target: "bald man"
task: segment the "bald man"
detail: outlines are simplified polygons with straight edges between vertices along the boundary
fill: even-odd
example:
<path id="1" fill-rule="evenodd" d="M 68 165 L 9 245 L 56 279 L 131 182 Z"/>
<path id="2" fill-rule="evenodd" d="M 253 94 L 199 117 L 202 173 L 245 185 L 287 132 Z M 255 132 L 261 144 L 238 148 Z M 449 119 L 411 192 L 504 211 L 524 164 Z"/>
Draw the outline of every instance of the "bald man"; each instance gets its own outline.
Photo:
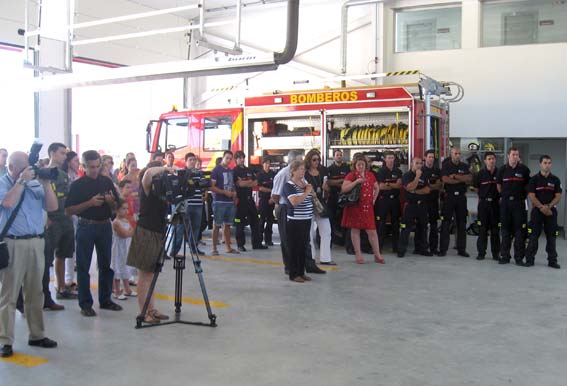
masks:
<path id="1" fill-rule="evenodd" d="M 50 211 L 58 210 L 57 198 L 48 180 L 36 180 L 33 168 L 29 166 L 27 153 L 13 152 L 8 161 L 8 173 L 0 178 L 0 230 L 4 228 L 16 207 L 20 206 L 13 222 L 7 231 L 4 239 L 9 252 L 10 258 L 8 267 L 0 271 L 0 341 L 1 346 L 0 353 L 1 357 L 9 357 L 13 355 L 12 347 L 14 339 L 16 300 L 22 286 L 25 302 L 25 313 L 29 329 L 28 345 L 46 348 L 54 348 L 58 344 L 45 336 L 42 310 L 44 301 L 42 289 L 42 280 L 44 269 L 44 227 L 43 210 Z"/>

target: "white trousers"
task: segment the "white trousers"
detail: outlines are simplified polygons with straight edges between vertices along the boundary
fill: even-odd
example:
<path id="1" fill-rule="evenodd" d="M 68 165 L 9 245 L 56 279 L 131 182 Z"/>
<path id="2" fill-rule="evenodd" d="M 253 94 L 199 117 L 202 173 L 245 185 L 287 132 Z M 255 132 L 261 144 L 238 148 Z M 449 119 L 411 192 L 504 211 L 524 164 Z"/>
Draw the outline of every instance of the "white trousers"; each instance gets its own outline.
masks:
<path id="1" fill-rule="evenodd" d="M 315 247 L 316 243 L 316 231 L 318 228 L 320 237 L 319 260 L 321 262 L 328 262 L 332 261 L 331 254 L 331 227 L 329 218 L 323 218 L 315 214 L 314 214 L 312 223 L 311 224 L 311 246 L 312 256 L 314 260 L 317 260 L 316 256 L 317 256 Z"/>
<path id="2" fill-rule="evenodd" d="M 45 338 L 44 331 L 43 310 L 44 298 L 42 283 L 45 262 L 44 251 L 44 240 L 39 238 L 23 240 L 14 240 L 6 238 L 10 259 L 8 267 L 0 271 L 0 344 L 12 345 L 14 341 L 16 305 L 20 289 L 23 285 L 24 309 L 29 331 L 29 340 L 37 340 Z"/>

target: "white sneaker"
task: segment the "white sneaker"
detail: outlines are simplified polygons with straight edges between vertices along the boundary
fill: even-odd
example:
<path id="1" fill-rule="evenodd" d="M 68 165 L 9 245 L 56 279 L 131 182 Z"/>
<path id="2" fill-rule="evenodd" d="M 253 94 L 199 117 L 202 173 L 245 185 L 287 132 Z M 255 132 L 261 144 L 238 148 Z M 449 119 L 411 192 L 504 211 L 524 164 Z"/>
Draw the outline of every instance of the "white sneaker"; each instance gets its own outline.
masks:
<path id="1" fill-rule="evenodd" d="M 118 300 L 125 300 L 127 299 L 125 295 L 123 294 L 118 295 L 114 294 L 113 297 Z"/>
<path id="2" fill-rule="evenodd" d="M 133 291 L 132 291 L 129 293 L 125 292 L 124 295 L 127 297 L 136 297 L 138 296 L 137 292 Z"/>

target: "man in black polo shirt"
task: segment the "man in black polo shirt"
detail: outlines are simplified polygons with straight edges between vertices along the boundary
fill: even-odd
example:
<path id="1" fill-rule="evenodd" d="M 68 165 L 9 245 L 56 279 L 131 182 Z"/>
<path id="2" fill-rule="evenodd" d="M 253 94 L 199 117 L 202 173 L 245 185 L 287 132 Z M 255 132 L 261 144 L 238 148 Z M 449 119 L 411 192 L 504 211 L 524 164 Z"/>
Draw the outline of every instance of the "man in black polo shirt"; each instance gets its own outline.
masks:
<path id="1" fill-rule="evenodd" d="M 91 263 L 93 248 L 97 250 L 98 280 L 98 288 L 100 308 L 115 311 L 119 311 L 123 308 L 111 301 L 112 288 L 114 273 L 110 266 L 111 261 L 112 231 L 110 219 L 113 211 L 117 206 L 119 195 L 114 186 L 111 179 L 100 174 L 101 164 L 100 154 L 93 150 L 83 152 L 82 161 L 86 175 L 72 183 L 68 197 L 65 204 L 65 212 L 68 216 L 75 215 L 79 217 L 76 234 L 78 295 L 79 305 L 83 316 L 89 317 L 96 316 L 96 312 L 92 309 L 93 301 L 90 289 L 90 276 L 89 271 Z"/>
<path id="2" fill-rule="evenodd" d="M 456 240 L 458 255 L 465 257 L 471 256 L 466 251 L 466 231 L 467 203 L 465 194 L 467 190 L 467 184 L 471 183 L 472 179 L 468 166 L 460 160 L 461 153 L 458 147 L 451 148 L 451 160 L 443 163 L 441 173 L 446 195 L 443 205 L 439 256 L 445 256 L 448 249 L 450 236 L 449 229 L 453 219 L 453 215 L 455 216 L 457 228 L 457 235 Z"/>
<path id="3" fill-rule="evenodd" d="M 236 225 L 236 238 L 239 251 L 246 251 L 245 244 L 244 222 L 247 220 L 250 225 L 251 230 L 252 244 L 253 249 L 267 249 L 267 246 L 261 245 L 261 240 L 258 223 L 258 214 L 255 203 L 252 196 L 252 188 L 258 185 L 256 177 L 250 168 L 246 167 L 244 163 L 246 157 L 245 153 L 241 151 L 237 151 L 234 155 L 236 166 L 234 169 L 234 182 L 236 186 L 237 200 L 237 204 L 235 221 Z"/>
<path id="4" fill-rule="evenodd" d="M 538 249 L 538 240 L 543 227 L 545 231 L 547 241 L 546 246 L 546 251 L 548 255 L 548 266 L 557 269 L 561 268 L 557 261 L 556 239 L 558 231 L 556 205 L 560 202 L 562 194 L 561 182 L 555 175 L 551 174 L 552 158 L 547 155 L 542 155 L 539 160 L 540 168 L 540 172 L 531 177 L 528 186 L 528 193 L 532 206 L 529 228 L 528 227 L 529 240 L 526 252 L 526 261 L 525 266 L 530 267 L 534 265 L 534 259 Z"/>
<path id="5" fill-rule="evenodd" d="M 494 152 L 486 152 L 484 155 L 484 161 L 485 167 L 476 174 L 473 179 L 473 185 L 478 193 L 478 217 L 479 233 L 477 241 L 477 249 L 478 253 L 477 260 L 484 260 L 488 242 L 488 234 L 490 231 L 490 242 L 493 260 L 499 260 L 500 242 L 500 234 L 499 223 L 500 221 L 499 208 L 500 195 L 497 188 L 497 180 L 496 157 Z"/>
<path id="6" fill-rule="evenodd" d="M 520 163 L 520 157 L 519 150 L 512 146 L 508 151 L 508 162 L 500 168 L 497 174 L 497 186 L 502 198 L 500 206 L 501 238 L 500 259 L 499 264 L 505 264 L 509 263 L 511 258 L 510 251 L 513 236 L 514 238 L 514 258 L 517 265 L 521 266 L 525 265 L 523 261 L 525 253 L 525 240 L 524 231 L 527 223 L 526 204 L 525 205 L 527 187 L 529 180 L 530 171 L 528 167 Z"/>
<path id="7" fill-rule="evenodd" d="M 340 191 L 345 177 L 350 171 L 349 166 L 343 162 L 343 152 L 339 149 L 335 149 L 333 153 L 333 164 L 328 167 L 328 178 L 327 183 L 329 187 L 329 194 L 327 202 L 327 206 L 330 214 L 329 218 L 331 223 L 332 230 L 331 237 L 334 244 L 344 245 L 346 233 L 341 226 L 342 209 L 337 204 Z"/>
<path id="8" fill-rule="evenodd" d="M 271 198 L 271 194 L 273 186 L 273 181 L 275 173 L 269 169 L 271 163 L 269 158 L 264 158 L 262 165 L 263 169 L 258 174 L 259 198 L 259 216 L 260 238 L 264 240 L 265 244 L 269 246 L 273 246 L 272 235 L 272 228 L 275 220 L 274 215 L 275 203 Z"/>
<path id="9" fill-rule="evenodd" d="M 428 215 L 427 208 L 427 198 L 430 193 L 427 179 L 422 171 L 423 161 L 419 158 L 413 158 L 411 170 L 404 174 L 402 180 L 405 191 L 405 196 L 406 203 L 401 223 L 401 233 L 399 247 L 397 254 L 400 258 L 404 257 L 406 252 L 410 231 L 415 222 L 416 229 L 414 241 L 416 253 L 425 256 L 433 256 L 429 251 L 425 229 L 427 226 Z"/>
<path id="10" fill-rule="evenodd" d="M 441 171 L 439 168 L 435 158 L 435 150 L 430 149 L 425 152 L 425 161 L 422 168 L 423 174 L 428 183 L 430 190 L 430 194 L 426 197 L 428 213 L 429 233 L 429 247 L 432 254 L 438 254 L 439 236 L 438 228 L 439 212 L 439 192 L 443 185 L 441 178 Z"/>
<path id="11" fill-rule="evenodd" d="M 398 249 L 398 242 L 400 229 L 400 201 L 399 197 L 402 184 L 402 173 L 400 169 L 396 168 L 394 164 L 395 160 L 395 156 L 393 152 L 386 152 L 384 155 L 384 165 L 376 174 L 376 179 L 379 185 L 379 195 L 374 205 L 376 220 L 377 231 L 379 239 L 379 244 L 382 250 L 385 233 L 386 222 L 389 214 L 390 216 L 392 239 L 392 249 L 395 254 Z"/>

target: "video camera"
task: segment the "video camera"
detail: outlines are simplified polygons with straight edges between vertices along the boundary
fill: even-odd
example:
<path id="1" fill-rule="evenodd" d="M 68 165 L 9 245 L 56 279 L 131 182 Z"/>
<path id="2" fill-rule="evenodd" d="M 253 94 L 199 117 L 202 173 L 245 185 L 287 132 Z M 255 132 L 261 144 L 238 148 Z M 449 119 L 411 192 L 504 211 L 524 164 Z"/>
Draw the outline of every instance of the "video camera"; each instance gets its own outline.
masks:
<path id="1" fill-rule="evenodd" d="M 172 205 L 177 205 L 195 194 L 198 188 L 205 189 L 210 187 L 210 180 L 201 175 L 196 184 L 195 177 L 196 175 L 185 169 L 175 171 L 175 173 L 170 173 L 166 171 L 153 177 L 152 182 L 152 189 L 156 195 L 166 202 Z"/>
<path id="2" fill-rule="evenodd" d="M 32 144 L 29 154 L 28 159 L 29 164 L 32 166 L 34 171 L 37 178 L 47 180 L 53 181 L 57 180 L 59 173 L 57 167 L 49 168 L 40 168 L 36 165 L 39 160 L 39 154 L 41 149 L 43 145 L 37 141 Z"/>

